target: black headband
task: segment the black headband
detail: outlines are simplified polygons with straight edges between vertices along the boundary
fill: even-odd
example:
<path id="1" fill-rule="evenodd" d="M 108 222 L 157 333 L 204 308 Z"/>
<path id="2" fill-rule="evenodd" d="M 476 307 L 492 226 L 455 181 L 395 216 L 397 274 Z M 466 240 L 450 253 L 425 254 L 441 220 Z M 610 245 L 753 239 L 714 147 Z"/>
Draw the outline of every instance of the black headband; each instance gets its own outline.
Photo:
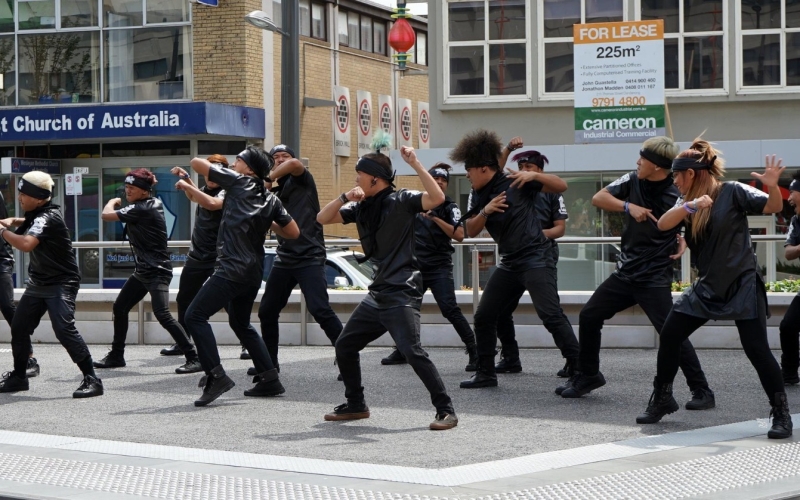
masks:
<path id="1" fill-rule="evenodd" d="M 449 174 L 448 170 L 438 167 L 433 167 L 427 171 L 432 177 L 437 178 L 437 177 L 445 179 L 449 184 Z"/>
<path id="2" fill-rule="evenodd" d="M 51 197 L 52 194 L 50 190 L 45 189 L 35 185 L 28 181 L 23 178 L 18 182 L 18 191 L 31 197 L 36 199 L 45 200 Z"/>
<path id="3" fill-rule="evenodd" d="M 643 148 L 640 151 L 640 156 L 661 168 L 667 169 L 671 169 L 673 164 L 672 160 L 647 149 Z"/>
<path id="4" fill-rule="evenodd" d="M 355 170 L 383 179 L 393 184 L 396 172 L 389 175 L 384 167 L 375 161 L 368 158 L 360 157 L 356 165 Z"/>
<path id="5" fill-rule="evenodd" d="M 144 179 L 136 177 L 132 175 L 127 175 L 124 181 L 125 184 L 129 184 L 142 189 L 149 192 L 152 188 L 152 184 L 148 181 Z"/>
<path id="6" fill-rule="evenodd" d="M 717 157 L 715 155 L 709 162 L 705 162 L 698 159 L 683 157 L 677 158 L 672 161 L 672 169 L 675 171 L 683 171 L 691 169 L 694 170 L 699 170 L 710 169 Z"/>
<path id="7" fill-rule="evenodd" d="M 796 179 L 793 179 L 790 184 L 788 189 L 790 190 L 788 191 L 800 191 L 800 180 Z"/>

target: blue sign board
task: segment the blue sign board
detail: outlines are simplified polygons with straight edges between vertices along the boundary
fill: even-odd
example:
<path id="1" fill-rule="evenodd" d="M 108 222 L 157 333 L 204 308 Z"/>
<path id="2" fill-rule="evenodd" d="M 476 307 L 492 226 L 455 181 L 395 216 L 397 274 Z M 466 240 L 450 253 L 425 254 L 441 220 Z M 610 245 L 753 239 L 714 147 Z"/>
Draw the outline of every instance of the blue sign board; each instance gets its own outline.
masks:
<path id="1" fill-rule="evenodd" d="M 197 2 L 196 3 L 209 6 L 217 7 L 218 5 L 218 0 L 194 0 Z"/>
<path id="2" fill-rule="evenodd" d="M 0 160 L 3 174 L 16 174 L 25 173 L 33 171 L 43 171 L 52 174 L 61 174 L 61 160 L 22 158 L 15 158 L 7 157 Z"/>
<path id="3" fill-rule="evenodd" d="M 263 109 L 206 102 L 187 102 L 183 103 L 157 103 L 114 105 L 70 106 L 13 109 L 0 111 L 0 142 L 12 142 L 46 140 L 94 139 L 144 137 L 210 135 L 263 139 L 265 132 L 265 113 Z"/>

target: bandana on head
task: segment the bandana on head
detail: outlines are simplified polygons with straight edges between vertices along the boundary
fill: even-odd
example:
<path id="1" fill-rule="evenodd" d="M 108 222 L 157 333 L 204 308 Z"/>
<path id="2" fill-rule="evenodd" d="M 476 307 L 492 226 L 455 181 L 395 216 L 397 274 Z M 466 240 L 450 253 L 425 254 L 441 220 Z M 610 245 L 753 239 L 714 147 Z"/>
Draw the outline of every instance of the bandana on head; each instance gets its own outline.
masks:
<path id="1" fill-rule="evenodd" d="M 672 169 L 675 171 L 683 171 L 691 169 L 694 170 L 704 170 L 710 169 L 717 157 L 715 155 L 710 162 L 705 162 L 699 159 L 682 157 L 672 160 Z"/>
<path id="2" fill-rule="evenodd" d="M 363 172 L 369 175 L 386 180 L 394 186 L 394 182 L 396 171 L 389 175 L 384 167 L 378 163 L 368 158 L 360 157 L 355 168 L 356 171 Z"/>
<path id="3" fill-rule="evenodd" d="M 788 189 L 790 190 L 788 191 L 796 191 L 800 192 L 800 180 L 796 179 L 793 179 L 790 184 Z"/>
<path id="4" fill-rule="evenodd" d="M 20 179 L 18 185 L 18 191 L 31 197 L 42 200 L 50 198 L 52 194 L 50 190 L 44 189 L 31 183 L 25 179 Z"/>
<path id="5" fill-rule="evenodd" d="M 144 179 L 138 178 L 131 175 L 127 175 L 124 181 L 125 184 L 133 185 L 133 186 L 137 187 L 146 191 L 150 191 L 152 188 L 152 184 L 148 181 Z"/>
<path id="6" fill-rule="evenodd" d="M 449 183 L 449 173 L 447 169 L 437 167 L 433 167 L 427 172 L 434 178 L 442 178 Z"/>
<path id="7" fill-rule="evenodd" d="M 258 157 L 250 149 L 246 149 L 237 155 L 237 157 L 243 160 L 247 165 L 256 175 L 256 176 L 262 180 L 266 178 L 273 166 L 271 154 L 268 159 L 264 160 Z"/>
<path id="8" fill-rule="evenodd" d="M 640 151 L 640 156 L 661 168 L 668 169 L 672 169 L 673 164 L 673 160 L 667 158 L 647 149 L 643 148 Z"/>
<path id="9" fill-rule="evenodd" d="M 296 158 L 296 155 L 293 149 L 283 144 L 281 144 L 274 146 L 268 153 L 274 157 L 275 153 L 281 152 L 285 152 L 289 154 L 292 158 Z"/>

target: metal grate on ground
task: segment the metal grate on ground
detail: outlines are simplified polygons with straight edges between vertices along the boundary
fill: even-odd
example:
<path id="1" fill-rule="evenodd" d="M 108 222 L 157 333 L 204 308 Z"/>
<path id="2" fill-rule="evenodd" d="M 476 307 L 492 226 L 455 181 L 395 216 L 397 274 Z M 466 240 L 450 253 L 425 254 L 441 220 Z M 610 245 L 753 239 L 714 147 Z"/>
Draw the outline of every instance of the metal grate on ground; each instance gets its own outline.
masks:
<path id="1" fill-rule="evenodd" d="M 227 499 L 244 500 L 452 500 L 465 498 L 455 496 L 451 498 L 333 487 L 223 475 L 205 474 L 154 468 L 4 453 L 0 453 L 0 480 L 94 492 L 101 492 L 149 498 L 207 500 Z M 532 488 L 471 498 L 477 500 L 626 499 L 643 498 L 654 500 L 678 499 L 754 486 L 800 475 L 800 443 L 788 443 L 718 455 L 682 462 L 570 481 Z"/>

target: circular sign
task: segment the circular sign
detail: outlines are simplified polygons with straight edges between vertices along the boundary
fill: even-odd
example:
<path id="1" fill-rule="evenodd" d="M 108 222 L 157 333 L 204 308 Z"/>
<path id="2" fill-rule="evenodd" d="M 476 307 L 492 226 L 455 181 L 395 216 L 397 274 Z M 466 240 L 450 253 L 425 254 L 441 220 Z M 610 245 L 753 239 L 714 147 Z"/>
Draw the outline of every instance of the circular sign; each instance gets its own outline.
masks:
<path id="1" fill-rule="evenodd" d="M 412 123 L 411 122 L 411 113 L 408 107 L 404 107 L 402 111 L 400 120 L 401 132 L 403 137 L 406 141 L 410 140 L 411 136 Z"/>
<path id="2" fill-rule="evenodd" d="M 338 98 L 337 105 L 337 126 L 340 132 L 345 133 L 348 131 L 349 114 L 348 103 L 348 99 L 343 95 Z"/>
<path id="3" fill-rule="evenodd" d="M 381 104 L 380 115 L 380 125 L 383 130 L 387 133 L 392 133 L 392 114 L 388 103 Z"/>
<path id="4" fill-rule="evenodd" d="M 429 139 L 429 126 L 430 128 L 428 112 L 425 110 L 421 110 L 419 118 L 419 131 L 420 139 L 423 143 L 427 143 Z"/>
<path id="5" fill-rule="evenodd" d="M 362 135 L 368 136 L 370 134 L 371 126 L 371 107 L 369 102 L 365 99 L 360 102 L 359 107 L 359 125 Z"/>

